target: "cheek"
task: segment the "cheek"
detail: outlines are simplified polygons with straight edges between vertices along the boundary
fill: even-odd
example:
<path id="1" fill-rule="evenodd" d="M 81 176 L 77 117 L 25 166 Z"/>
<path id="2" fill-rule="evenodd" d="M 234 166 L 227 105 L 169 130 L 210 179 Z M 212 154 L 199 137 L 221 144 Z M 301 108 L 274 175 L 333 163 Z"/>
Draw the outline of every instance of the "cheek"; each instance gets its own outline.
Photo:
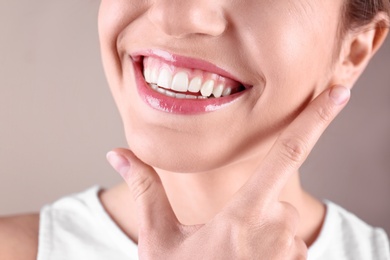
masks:
<path id="1" fill-rule="evenodd" d="M 145 12 L 147 8 L 145 1 L 112 0 L 111 0 L 102 0 L 100 6 L 98 20 L 98 28 L 101 53 L 104 68 L 108 82 L 115 96 L 115 92 L 117 92 L 117 86 L 121 86 L 122 80 L 123 70 L 121 62 L 121 53 L 118 53 L 118 42 L 120 39 L 121 35 L 127 28 L 132 26 L 135 20 Z"/>
<path id="2" fill-rule="evenodd" d="M 99 11 L 98 24 L 101 53 L 103 65 L 107 81 L 123 121 L 129 141 L 134 136 L 135 130 L 131 126 L 139 126 L 141 135 L 145 132 L 141 130 L 146 128 L 145 123 L 138 118 L 143 112 L 143 103 L 136 99 L 134 76 L 133 69 L 126 59 L 123 46 L 119 46 L 124 35 L 129 30 L 133 30 L 138 20 L 148 9 L 145 1 L 111 0 L 102 0 Z M 143 146 L 147 146 L 147 137 Z"/>
<path id="3" fill-rule="evenodd" d="M 242 49 L 246 51 L 245 56 L 252 58 L 247 60 L 253 69 L 264 75 L 267 81 L 268 91 L 280 90 L 287 91 L 292 88 L 297 90 L 308 87 L 313 88 L 325 75 L 330 67 L 337 27 L 338 15 L 336 7 L 331 4 L 314 1 L 310 4 L 305 1 L 274 1 L 266 4 L 261 1 L 250 1 L 257 3 L 251 10 L 246 10 L 245 16 L 238 16 L 235 21 L 238 28 L 244 28 L 239 31 L 241 40 Z M 265 10 L 259 14 L 258 10 Z M 288 96 L 293 93 L 286 92 Z"/>
<path id="4" fill-rule="evenodd" d="M 321 29 L 309 22 L 298 21 L 290 17 L 286 14 L 281 13 L 279 17 L 266 17 L 264 22 L 259 22 L 260 26 L 254 27 L 251 34 L 243 35 L 243 44 L 248 52 L 247 57 L 257 57 L 251 61 L 253 68 L 258 68 L 259 73 L 263 73 L 266 80 L 266 86 L 263 95 L 256 106 L 257 111 L 268 111 L 265 115 L 267 122 L 272 122 L 277 126 L 285 125 L 293 119 L 307 104 L 315 96 L 328 87 L 327 82 L 331 65 L 334 42 L 334 38 L 329 35 L 336 35 L 336 26 L 330 25 Z"/>
<path id="5" fill-rule="evenodd" d="M 99 25 L 99 33 L 104 33 L 104 35 L 113 38 L 117 37 L 119 32 L 123 30 L 127 26 L 138 17 L 147 10 L 147 6 L 145 1 L 139 1 L 117 0 L 102 0 L 100 4 L 99 15 L 98 19 Z"/>
<path id="6" fill-rule="evenodd" d="M 281 29 L 276 32 L 269 32 L 270 39 L 266 46 L 264 53 L 264 61 L 267 62 L 266 67 L 269 83 L 280 87 L 289 89 L 312 88 L 324 77 L 330 66 L 332 48 L 333 50 L 332 41 L 320 35 L 318 31 L 310 27 L 305 28 L 296 24 L 290 24 L 277 26 Z M 324 32 L 325 35 L 332 35 L 332 32 Z"/>
<path id="7" fill-rule="evenodd" d="M 126 21 L 127 19 L 125 14 L 122 9 L 126 7 L 126 3 L 121 0 L 116 1 L 108 0 L 102 0 L 100 4 L 98 19 L 98 26 L 100 42 L 104 52 L 106 49 L 104 48 L 115 46 L 116 40 L 118 36 L 120 31 L 126 26 Z"/>
<path id="8" fill-rule="evenodd" d="M 241 32 L 240 49 L 245 50 L 245 57 L 255 57 L 247 60 L 251 68 L 263 75 L 266 81 L 266 85 L 263 93 L 249 116 L 247 127 L 252 130 L 247 132 L 248 140 L 253 140 L 253 146 L 260 145 L 266 141 L 274 140 L 275 135 L 289 125 L 292 121 L 307 105 L 310 101 L 328 86 L 329 72 L 331 64 L 335 37 L 329 37 L 336 34 L 336 25 L 330 25 L 320 30 L 317 25 L 311 23 L 298 21 L 280 12 L 277 16 L 271 17 L 262 16 L 262 20 L 249 24 L 244 20 L 237 22 L 242 22 L 242 28 L 249 29 Z M 255 28 L 252 24 L 256 24 Z"/>

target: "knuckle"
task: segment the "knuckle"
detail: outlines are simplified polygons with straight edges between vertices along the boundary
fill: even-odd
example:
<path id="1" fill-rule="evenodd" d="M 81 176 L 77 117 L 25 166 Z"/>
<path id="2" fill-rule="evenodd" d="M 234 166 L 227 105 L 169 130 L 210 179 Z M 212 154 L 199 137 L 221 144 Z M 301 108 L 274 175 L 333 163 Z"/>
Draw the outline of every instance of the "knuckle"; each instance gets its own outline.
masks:
<path id="1" fill-rule="evenodd" d="M 303 240 L 298 237 L 295 237 L 295 244 L 297 248 L 297 254 L 298 254 L 296 259 L 299 260 L 303 260 L 307 259 L 307 257 L 308 249 L 306 244 Z"/>
<path id="2" fill-rule="evenodd" d="M 130 188 L 132 193 L 135 200 L 137 200 L 151 188 L 154 182 L 153 178 L 138 171 L 134 173 L 133 172 L 131 179 Z"/>
<path id="3" fill-rule="evenodd" d="M 331 121 L 333 117 L 332 109 L 328 106 L 324 107 L 319 107 L 316 111 L 317 116 L 325 123 Z"/>
<path id="4" fill-rule="evenodd" d="M 289 219 L 289 213 L 285 214 L 286 213 L 282 214 L 278 216 L 279 217 L 273 219 L 273 223 L 270 224 L 270 229 L 275 235 L 275 245 L 282 250 L 286 250 L 289 251 L 293 246 L 295 242 L 295 240 L 296 228 L 297 228 L 295 220 L 293 220 Z M 282 209 L 285 213 L 286 208 Z"/>
<path id="5" fill-rule="evenodd" d="M 284 219 L 287 219 L 292 222 L 297 223 L 299 222 L 300 216 L 298 211 L 294 206 L 289 203 L 285 202 L 281 202 L 285 210 L 286 218 Z"/>
<path id="6" fill-rule="evenodd" d="M 235 209 L 231 208 L 226 210 L 220 214 L 221 218 L 221 222 L 224 222 L 224 225 L 228 226 L 230 229 L 245 230 L 250 230 L 257 226 L 259 226 L 264 220 L 264 216 L 256 210 L 256 214 L 245 209 Z"/>
<path id="7" fill-rule="evenodd" d="M 288 229 L 283 229 L 279 231 L 277 245 L 278 243 L 278 248 L 283 249 L 287 249 L 291 248 L 295 240 L 291 233 Z"/>
<path id="8" fill-rule="evenodd" d="M 288 137 L 290 138 L 285 138 L 281 140 L 281 145 L 282 147 L 281 152 L 284 157 L 289 161 L 295 163 L 299 163 L 303 161 L 305 157 L 307 149 L 307 145 L 305 141 L 301 138 L 297 137 Z"/>
<path id="9" fill-rule="evenodd" d="M 219 230 L 224 230 L 235 243 L 233 244 L 239 244 L 240 241 L 246 241 L 247 239 L 250 235 L 253 230 L 252 228 L 254 225 L 253 226 L 253 221 L 250 217 L 246 216 L 243 216 L 242 214 L 229 213 L 221 215 L 220 214 L 220 219 L 216 219 L 216 225 L 218 226 Z"/>

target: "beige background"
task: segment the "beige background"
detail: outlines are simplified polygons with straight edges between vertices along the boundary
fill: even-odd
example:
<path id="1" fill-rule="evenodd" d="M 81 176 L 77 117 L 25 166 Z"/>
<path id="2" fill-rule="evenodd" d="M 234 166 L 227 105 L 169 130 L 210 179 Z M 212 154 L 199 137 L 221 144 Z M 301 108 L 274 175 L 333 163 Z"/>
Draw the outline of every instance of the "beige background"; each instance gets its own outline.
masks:
<path id="1" fill-rule="evenodd" d="M 105 161 L 105 154 L 110 148 L 125 145 L 121 123 L 104 78 L 99 55 L 96 22 L 99 0 L 65 0 L 17 0 L 9 1 L 1 0 L 0 7 L 0 214 L 9 214 L 36 211 L 43 205 L 71 192 L 77 192 L 96 184 L 107 187 L 119 182 L 120 178 Z M 348 107 L 327 131 L 303 168 L 303 181 L 307 189 L 321 198 L 328 198 L 342 205 L 373 225 L 384 227 L 390 234 L 390 115 L 390 42 L 388 41 L 369 67 L 366 73 L 354 88 L 352 100 Z"/>

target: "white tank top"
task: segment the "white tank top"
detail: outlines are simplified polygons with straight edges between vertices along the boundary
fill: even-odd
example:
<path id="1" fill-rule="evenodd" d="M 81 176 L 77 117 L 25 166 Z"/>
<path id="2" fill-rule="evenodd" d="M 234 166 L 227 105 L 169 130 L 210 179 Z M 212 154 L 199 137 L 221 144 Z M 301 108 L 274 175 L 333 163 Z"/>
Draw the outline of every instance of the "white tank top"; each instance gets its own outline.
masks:
<path id="1" fill-rule="evenodd" d="M 134 260 L 138 259 L 137 245 L 124 234 L 104 209 L 99 199 L 98 194 L 101 188 L 95 186 L 81 193 L 68 196 L 61 199 L 50 205 L 43 207 L 40 213 L 38 260 Z M 327 211 L 322 231 L 316 241 L 309 249 L 308 260 L 390 260 L 390 250 L 388 238 L 382 229 L 373 228 L 363 222 L 355 216 L 333 203 L 326 201 Z"/>

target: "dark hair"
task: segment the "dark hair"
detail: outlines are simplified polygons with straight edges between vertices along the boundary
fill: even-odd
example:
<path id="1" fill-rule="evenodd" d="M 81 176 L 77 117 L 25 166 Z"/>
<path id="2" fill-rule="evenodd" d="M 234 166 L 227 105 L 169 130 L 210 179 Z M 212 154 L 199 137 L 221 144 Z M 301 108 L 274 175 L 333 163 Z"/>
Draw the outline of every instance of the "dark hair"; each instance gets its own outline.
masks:
<path id="1" fill-rule="evenodd" d="M 343 20 L 344 24 L 343 26 L 343 30 L 354 29 L 364 26 L 368 24 L 374 20 L 375 16 L 379 13 L 383 13 L 390 17 L 390 0 L 346 0 L 343 15 L 344 15 Z M 387 23 L 382 26 L 389 26 L 387 21 Z"/>

